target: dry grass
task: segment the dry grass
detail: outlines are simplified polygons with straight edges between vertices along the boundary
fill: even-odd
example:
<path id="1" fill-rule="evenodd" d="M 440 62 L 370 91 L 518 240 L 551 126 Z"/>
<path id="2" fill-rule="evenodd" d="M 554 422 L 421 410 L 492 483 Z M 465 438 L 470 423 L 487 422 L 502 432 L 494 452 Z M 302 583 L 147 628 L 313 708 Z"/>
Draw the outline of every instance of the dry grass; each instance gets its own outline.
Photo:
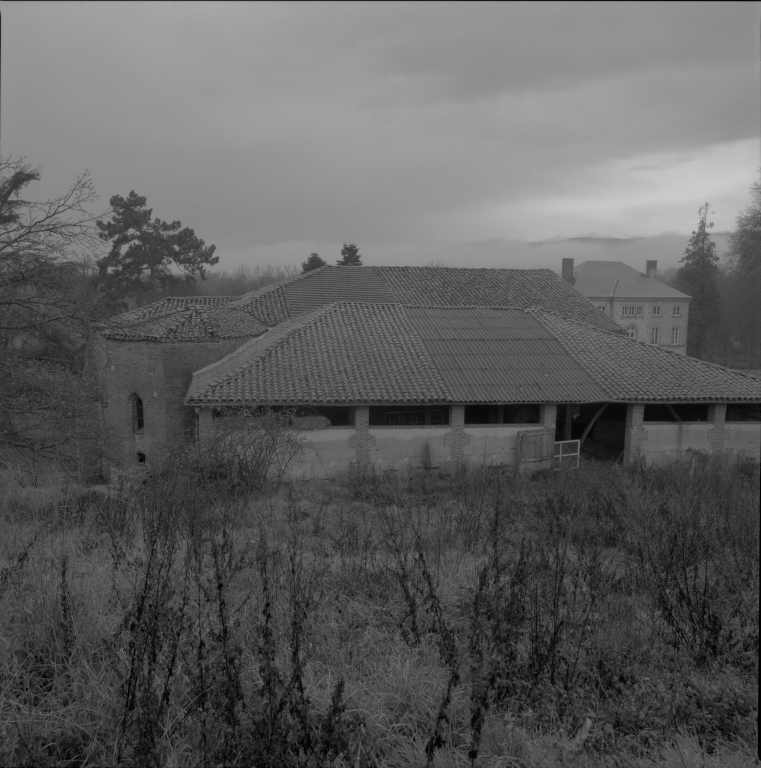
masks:
<path id="1" fill-rule="evenodd" d="M 196 481 L 197 466 L 182 463 L 144 487 L 111 494 L 61 487 L 28 488 L 7 474 L 0 481 L 0 763 L 35 765 L 139 765 L 470 766 L 753 766 L 757 743 L 759 475 L 743 467 L 690 469 L 684 466 L 635 473 L 596 464 L 515 482 L 501 473 L 288 486 L 271 495 L 231 494 L 221 479 Z"/>

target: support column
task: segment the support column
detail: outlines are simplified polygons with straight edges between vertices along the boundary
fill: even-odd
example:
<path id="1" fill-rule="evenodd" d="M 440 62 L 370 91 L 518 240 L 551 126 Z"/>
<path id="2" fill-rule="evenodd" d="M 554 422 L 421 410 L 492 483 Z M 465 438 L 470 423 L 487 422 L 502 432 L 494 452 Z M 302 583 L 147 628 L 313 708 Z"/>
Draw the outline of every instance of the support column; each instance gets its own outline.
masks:
<path id="1" fill-rule="evenodd" d="M 728 436 L 726 425 L 726 415 L 727 403 L 717 403 L 709 406 L 708 420 L 712 425 L 708 433 L 708 437 L 711 448 L 711 453 L 714 458 L 720 461 L 726 461 L 727 456 L 726 449 L 726 444 Z"/>
<path id="2" fill-rule="evenodd" d="M 557 404 L 543 404 L 540 409 L 540 424 L 543 429 L 551 430 L 554 436 L 556 427 L 557 411 Z"/>
<path id="3" fill-rule="evenodd" d="M 350 466 L 350 472 L 358 474 L 362 474 L 368 470 L 370 466 L 370 447 L 369 424 L 369 406 L 356 406 L 354 410 L 354 424 L 355 432 L 349 439 L 349 446 L 354 449 L 355 454 L 354 459 Z"/>
<path id="4" fill-rule="evenodd" d="M 639 460 L 643 452 L 643 446 L 647 439 L 647 432 L 644 426 L 644 404 L 638 403 L 629 403 L 627 407 L 624 456 L 623 458 L 624 466 L 632 465 Z"/>
<path id="5" fill-rule="evenodd" d="M 469 438 L 464 431 L 464 415 L 465 405 L 450 405 L 450 431 L 445 434 L 444 439 L 444 447 L 448 450 L 449 454 L 448 458 L 450 466 L 455 467 L 461 467 L 466 461 L 467 456 L 466 450 Z"/>

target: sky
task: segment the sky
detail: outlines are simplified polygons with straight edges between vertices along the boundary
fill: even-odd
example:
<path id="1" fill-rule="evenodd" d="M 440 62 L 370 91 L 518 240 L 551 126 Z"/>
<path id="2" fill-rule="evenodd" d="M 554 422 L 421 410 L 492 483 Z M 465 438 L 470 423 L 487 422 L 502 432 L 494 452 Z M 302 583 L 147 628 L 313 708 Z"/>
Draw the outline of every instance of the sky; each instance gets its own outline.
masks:
<path id="1" fill-rule="evenodd" d="M 643 271 L 646 257 L 665 267 L 677 264 L 702 204 L 709 201 L 716 233 L 732 230 L 737 214 L 750 203 L 749 186 L 759 177 L 761 122 L 759 56 L 761 3 L 389 3 L 126 3 L 0 2 L 0 151 L 41 166 L 42 180 L 28 191 L 38 198 L 60 194 L 87 168 L 106 209 L 110 197 L 136 191 L 160 219 L 180 221 L 218 251 L 220 270 L 243 265 L 298 265 L 314 250 L 333 264 L 344 242 L 357 242 L 366 265 L 424 265 L 559 269 L 560 257 L 624 260 Z M 593 235 L 622 241 L 564 241 Z"/>

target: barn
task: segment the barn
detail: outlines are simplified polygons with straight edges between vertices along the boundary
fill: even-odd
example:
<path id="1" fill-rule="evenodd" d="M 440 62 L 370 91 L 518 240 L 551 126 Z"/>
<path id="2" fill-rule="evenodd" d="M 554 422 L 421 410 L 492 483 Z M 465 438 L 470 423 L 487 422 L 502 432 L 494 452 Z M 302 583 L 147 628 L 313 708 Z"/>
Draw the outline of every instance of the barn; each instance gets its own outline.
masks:
<path id="1" fill-rule="evenodd" d="M 174 445 L 207 440 L 234 414 L 237 424 L 254 424 L 262 409 L 292 409 L 305 447 L 288 468 L 293 477 L 331 477 L 359 467 L 388 473 L 417 467 L 449 469 L 471 465 L 506 465 L 527 469 L 574 461 L 579 454 L 610 461 L 664 461 L 697 451 L 722 457 L 742 455 L 758 460 L 761 454 L 761 381 L 631 338 L 551 270 L 326 267 L 237 298 L 167 299 L 115 318 L 101 329 L 105 414 L 113 434 L 111 464 L 117 471 L 158 462 Z"/>

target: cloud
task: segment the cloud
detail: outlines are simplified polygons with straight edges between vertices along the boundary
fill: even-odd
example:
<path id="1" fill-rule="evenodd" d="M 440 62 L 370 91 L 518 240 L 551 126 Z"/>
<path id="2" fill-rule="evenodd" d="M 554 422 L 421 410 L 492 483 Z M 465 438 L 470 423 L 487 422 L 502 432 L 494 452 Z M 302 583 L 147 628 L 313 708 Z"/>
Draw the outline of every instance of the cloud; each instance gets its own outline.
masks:
<path id="1" fill-rule="evenodd" d="M 691 226 L 699 196 L 712 201 L 722 227 L 730 227 L 758 167 L 758 9 L 755 4 L 591 3 L 391 3 L 383 4 L 199 3 L 11 4 L 4 8 L 2 147 L 43 165 L 42 189 L 55 193 L 88 166 L 103 197 L 137 190 L 163 219 L 179 219 L 224 254 L 259 254 L 295 243 L 372 242 L 400 254 L 417 243 L 535 239 L 594 230 L 609 235 L 649 234 Z"/>

